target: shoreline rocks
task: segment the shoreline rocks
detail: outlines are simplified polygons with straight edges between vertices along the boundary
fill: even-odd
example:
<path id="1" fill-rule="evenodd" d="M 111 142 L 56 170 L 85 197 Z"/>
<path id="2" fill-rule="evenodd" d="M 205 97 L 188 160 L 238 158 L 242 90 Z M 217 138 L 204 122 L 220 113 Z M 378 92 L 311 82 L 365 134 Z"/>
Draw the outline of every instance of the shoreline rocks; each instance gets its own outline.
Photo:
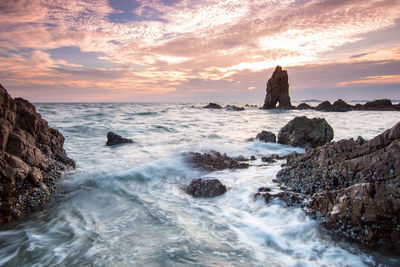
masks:
<path id="1" fill-rule="evenodd" d="M 1 169 L 0 173 L 1 177 L 0 196 L 0 224 L 8 223 L 12 220 L 17 219 L 28 213 L 43 207 L 49 202 L 55 190 L 56 184 L 61 175 L 61 172 L 75 168 L 75 162 L 69 158 L 63 148 L 64 138 L 58 130 L 49 127 L 47 121 L 43 119 L 32 104 L 21 98 L 17 98 L 13 99 L 4 88 L 0 84 L 0 163 Z"/>
<path id="2" fill-rule="evenodd" d="M 358 111 L 400 111 L 400 103 L 396 105 L 392 104 L 391 100 L 385 99 L 381 99 L 368 102 L 364 104 L 357 104 L 353 106 L 347 103 L 341 99 L 339 99 L 332 104 L 328 101 L 324 101 L 315 107 L 313 107 L 305 103 L 302 103 L 297 106 L 297 109 L 302 110 L 308 109 L 326 112 L 337 112 Z"/>
<path id="3" fill-rule="evenodd" d="M 193 180 L 192 180 L 190 184 L 185 188 L 185 192 L 192 196 L 196 198 L 210 198 L 219 196 L 225 193 L 227 190 L 226 186 L 221 183 L 218 179 L 208 179 L 198 178 Z"/>
<path id="4" fill-rule="evenodd" d="M 130 139 L 124 138 L 119 135 L 111 131 L 107 133 L 107 139 L 106 146 L 113 146 L 130 143 L 134 143 L 134 141 Z"/>
<path id="5" fill-rule="evenodd" d="M 246 163 L 242 163 L 224 154 L 215 151 L 211 151 L 208 153 L 203 153 L 203 154 L 196 152 L 190 152 L 183 154 L 187 156 L 188 161 L 196 167 L 201 168 L 208 171 L 212 171 L 228 169 L 239 169 L 248 168 L 250 165 Z"/>
<path id="6" fill-rule="evenodd" d="M 265 143 L 269 142 L 276 143 L 276 135 L 274 133 L 267 131 L 264 130 L 257 134 L 256 139 L 262 142 L 266 142 Z"/>
<path id="7" fill-rule="evenodd" d="M 282 66 L 277 66 L 274 71 L 270 79 L 268 80 L 266 90 L 266 95 L 264 103 L 262 109 L 275 109 L 278 102 L 279 104 L 278 108 L 285 109 L 291 109 L 292 107 L 290 100 L 289 91 L 288 74 L 286 70 L 282 70 Z"/>
<path id="8" fill-rule="evenodd" d="M 291 145 L 295 147 L 316 147 L 324 144 L 332 140 L 334 135 L 333 128 L 327 123 L 325 119 L 321 118 L 317 118 L 309 119 L 305 116 L 300 117 L 296 117 L 285 125 L 284 127 L 280 129 L 278 136 L 278 143 L 282 144 Z"/>
<path id="9" fill-rule="evenodd" d="M 356 140 L 351 139 L 328 143 L 322 146 L 306 150 L 305 154 L 298 154 L 294 152 L 287 157 L 287 164 L 285 168 L 278 172 L 276 181 L 292 191 L 287 193 L 299 194 L 308 200 L 301 203 L 311 210 L 311 215 L 315 218 L 327 229 L 346 238 L 365 245 L 371 246 L 381 243 L 386 243 L 400 247 L 400 122 L 391 128 L 367 142 L 360 137 Z"/>

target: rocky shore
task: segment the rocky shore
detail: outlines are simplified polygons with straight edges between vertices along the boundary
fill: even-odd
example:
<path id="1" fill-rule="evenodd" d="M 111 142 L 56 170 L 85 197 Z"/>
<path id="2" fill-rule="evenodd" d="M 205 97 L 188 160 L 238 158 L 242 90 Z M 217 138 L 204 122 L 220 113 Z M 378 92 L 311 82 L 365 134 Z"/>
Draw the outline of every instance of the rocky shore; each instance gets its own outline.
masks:
<path id="1" fill-rule="evenodd" d="M 306 153 L 302 154 L 293 153 L 287 156 L 287 164 L 277 175 L 276 181 L 282 186 L 283 192 L 275 195 L 267 192 L 269 190 L 261 190 L 255 196 L 263 196 L 267 202 L 274 198 L 278 198 L 290 205 L 299 205 L 303 207 L 327 229 L 348 239 L 370 246 L 382 243 L 400 247 L 400 122 L 391 128 L 367 142 L 362 138 L 343 140 L 332 142 L 313 148 L 306 148 Z"/>
<path id="2" fill-rule="evenodd" d="M 4 224 L 21 217 L 30 212 L 41 208 L 47 204 L 51 198 L 62 172 L 75 167 L 75 162 L 69 158 L 63 148 L 64 138 L 60 132 L 55 129 L 49 127 L 47 121 L 42 118 L 36 111 L 34 106 L 27 101 L 21 98 L 17 98 L 13 99 L 4 88 L 0 84 L 0 164 L 1 168 L 0 199 L 0 224 Z"/>

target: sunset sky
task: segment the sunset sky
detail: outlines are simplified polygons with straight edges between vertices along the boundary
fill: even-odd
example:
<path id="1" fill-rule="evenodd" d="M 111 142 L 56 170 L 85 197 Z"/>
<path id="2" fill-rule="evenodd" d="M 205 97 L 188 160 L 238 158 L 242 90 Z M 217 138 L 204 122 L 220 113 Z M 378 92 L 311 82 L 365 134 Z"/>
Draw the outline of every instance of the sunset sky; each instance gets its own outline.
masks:
<path id="1" fill-rule="evenodd" d="M 400 0 L 354 0 L 350 1 L 290 0 L 269 1 L 253 0 L 207 0 L 203 1 L 171 0 L 81 0 L 0 0 L 0 83 L 15 97 L 22 97 L 35 102 L 116 101 L 256 101 L 263 102 L 266 82 L 277 64 L 288 70 L 291 96 L 294 100 L 314 98 L 333 100 L 340 98 L 347 100 L 385 98 L 400 99 Z"/>

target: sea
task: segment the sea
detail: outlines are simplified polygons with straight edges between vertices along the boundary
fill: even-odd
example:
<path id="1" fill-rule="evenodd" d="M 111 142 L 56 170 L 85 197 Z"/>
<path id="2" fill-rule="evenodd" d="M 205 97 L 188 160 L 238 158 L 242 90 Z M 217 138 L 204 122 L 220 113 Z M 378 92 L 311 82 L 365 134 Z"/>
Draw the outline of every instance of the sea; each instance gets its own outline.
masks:
<path id="1" fill-rule="evenodd" d="M 400 112 L 356 111 L 342 113 L 307 110 L 260 110 L 258 106 L 248 105 L 244 111 L 213 110 L 202 108 L 208 103 L 36 103 L 37 110 L 51 127 L 57 128 L 65 137 L 65 151 L 77 164 L 76 169 L 63 175 L 53 199 L 47 209 L 31 214 L 0 229 L 0 266 L 400 266 L 400 256 L 397 252 L 382 248 L 373 249 L 362 247 L 334 236 L 322 228 L 300 208 L 287 206 L 277 199 L 267 204 L 262 198 L 253 198 L 259 187 L 268 187 L 279 193 L 279 186 L 272 182 L 284 161 L 268 164 L 261 161 L 261 157 L 273 154 L 285 155 L 295 151 L 303 154 L 304 149 L 273 143 L 249 142 L 245 141 L 265 129 L 278 135 L 280 128 L 297 116 L 325 118 L 335 131 L 334 141 L 361 136 L 369 140 L 400 121 Z M 232 156 L 257 157 L 248 169 L 228 170 L 209 172 L 193 167 L 184 156 L 185 151 L 206 152 L 212 150 Z M 184 189 L 194 178 L 217 178 L 229 189 L 224 195 L 214 198 L 195 198 L 185 193 Z M 135 143 L 111 147 L 105 146 L 107 131 L 112 131 L 124 137 L 133 139 Z M 219 103 L 242 106 L 246 103 Z"/>

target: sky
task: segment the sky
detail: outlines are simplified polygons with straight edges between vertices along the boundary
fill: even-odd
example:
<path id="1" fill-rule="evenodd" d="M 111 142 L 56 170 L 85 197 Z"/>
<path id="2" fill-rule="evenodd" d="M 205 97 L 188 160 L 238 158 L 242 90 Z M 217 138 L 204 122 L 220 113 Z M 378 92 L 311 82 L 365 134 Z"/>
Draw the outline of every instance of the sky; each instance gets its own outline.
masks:
<path id="1" fill-rule="evenodd" d="M 289 74 L 290 93 L 292 100 L 312 99 L 331 100 L 377 99 L 381 98 L 400 99 L 400 0 L 274 0 L 270 1 L 252 0 L 208 0 L 202 1 L 168 0 L 1 0 L 0 5 L 0 83 L 15 97 L 22 97 L 34 102 L 58 102 L 123 101 L 208 102 L 212 101 L 233 102 L 264 102 L 266 84 L 276 65 L 281 65 Z"/>

